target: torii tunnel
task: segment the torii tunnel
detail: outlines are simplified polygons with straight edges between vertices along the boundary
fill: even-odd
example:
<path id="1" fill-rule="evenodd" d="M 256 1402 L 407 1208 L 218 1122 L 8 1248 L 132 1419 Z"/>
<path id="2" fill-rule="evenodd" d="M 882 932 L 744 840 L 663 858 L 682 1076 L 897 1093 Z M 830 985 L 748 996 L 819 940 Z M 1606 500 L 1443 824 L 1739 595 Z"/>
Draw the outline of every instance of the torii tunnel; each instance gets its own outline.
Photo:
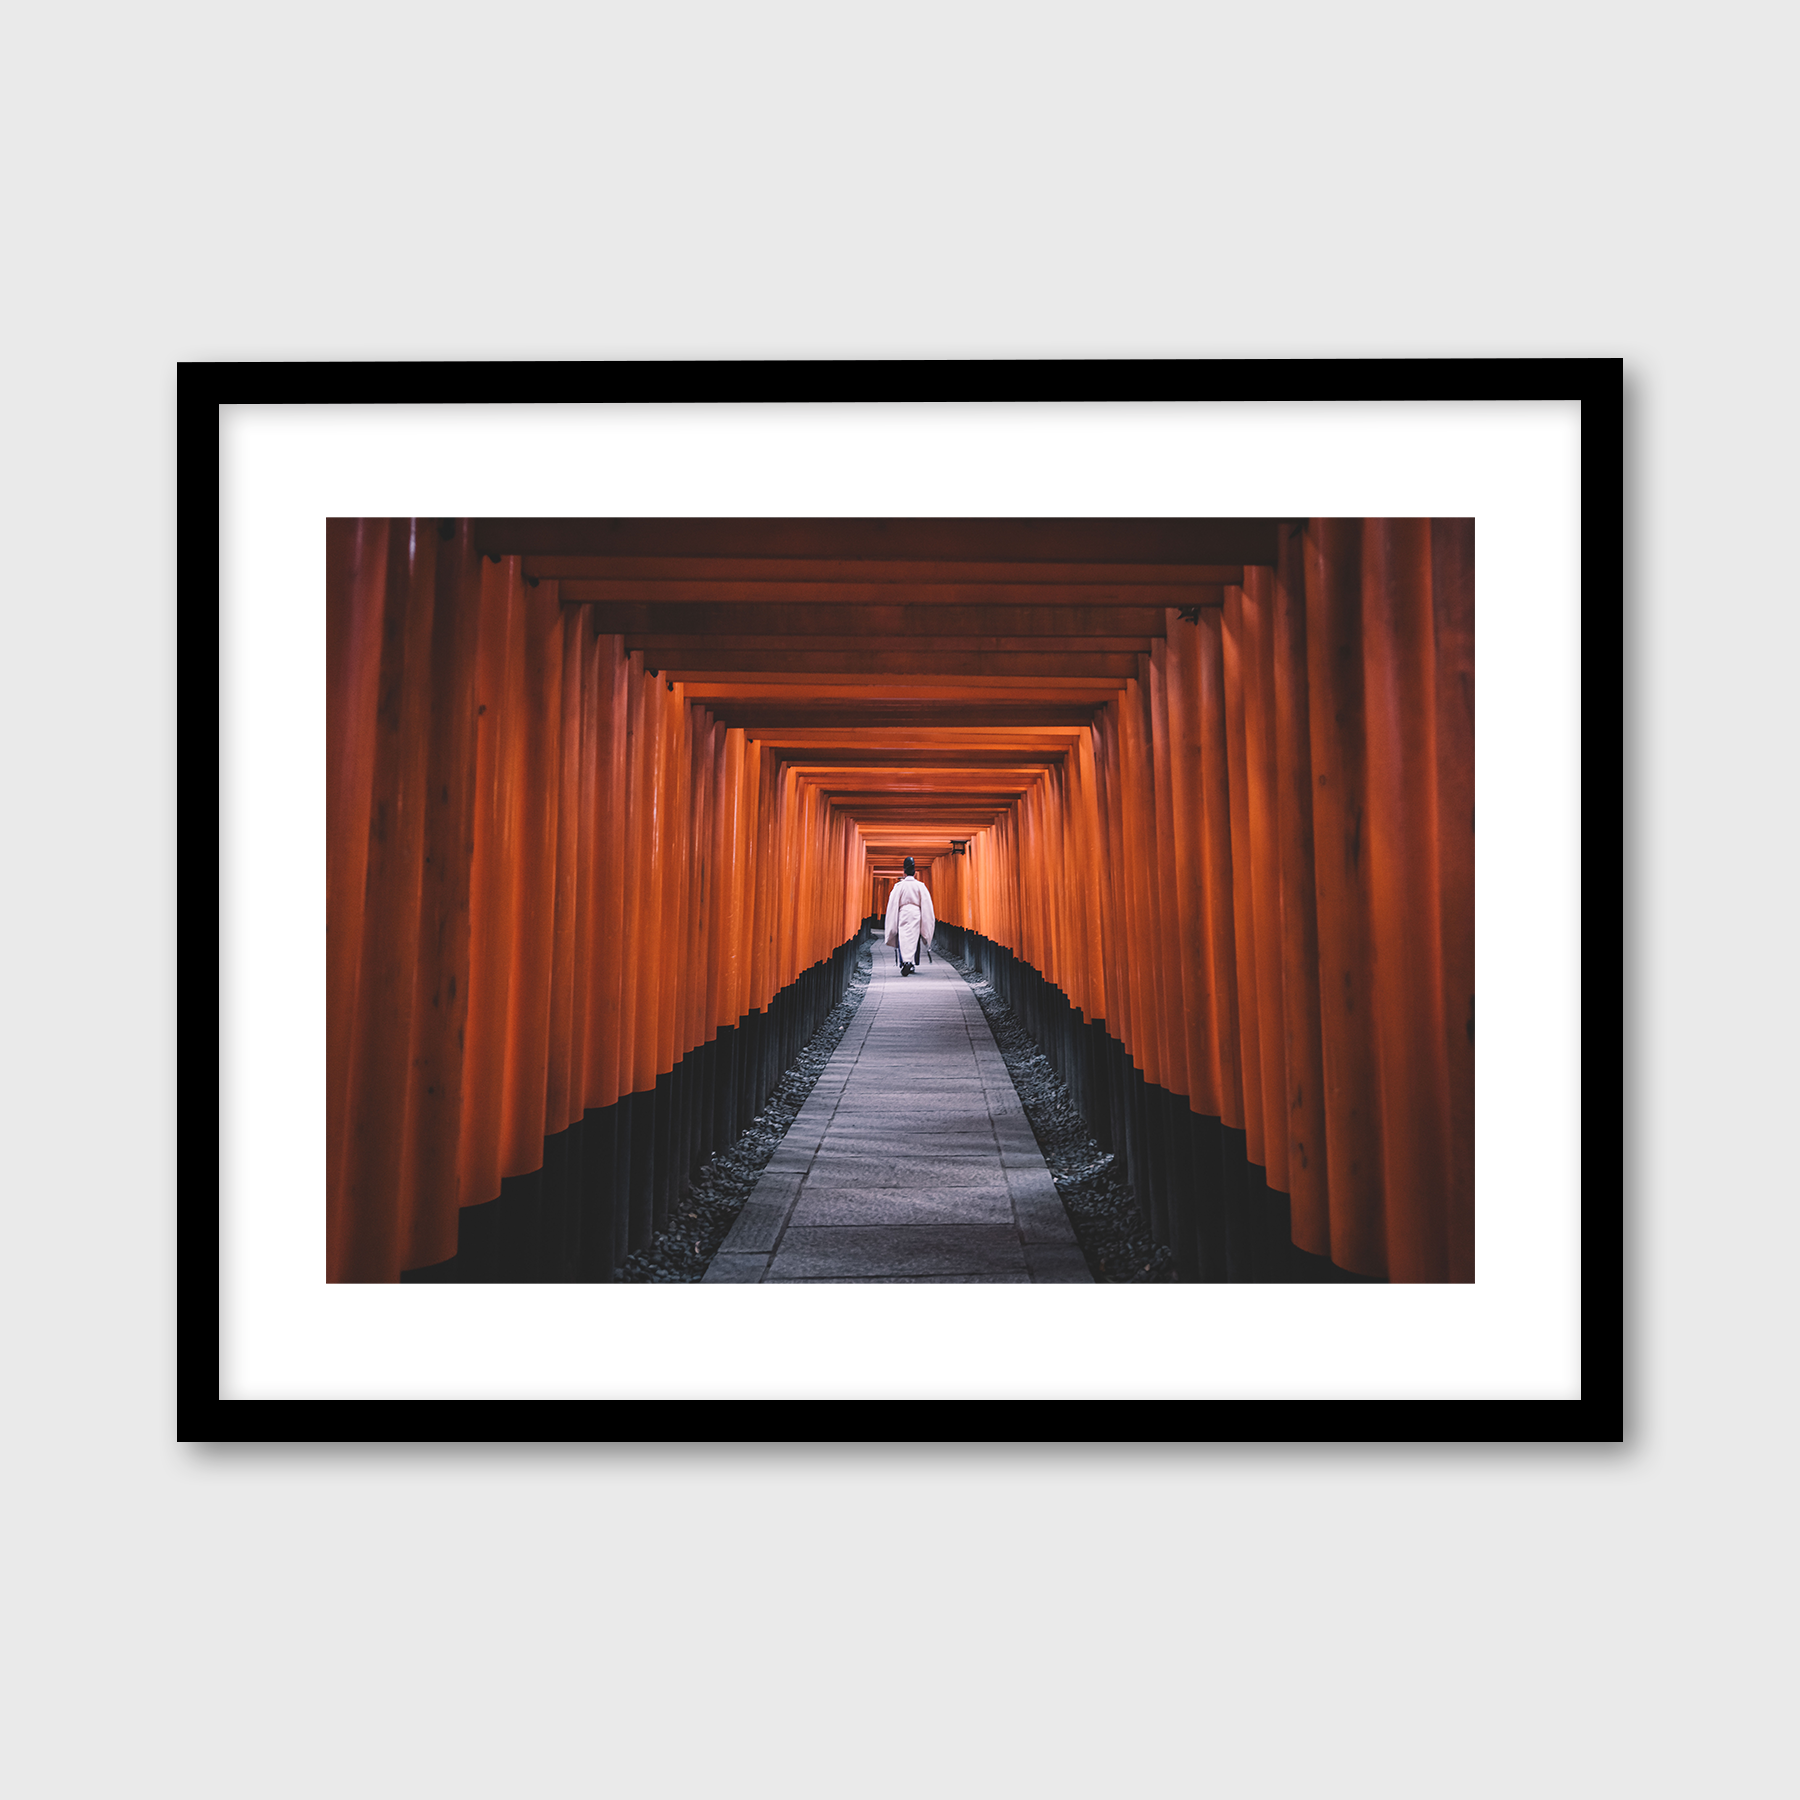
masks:
<path id="1" fill-rule="evenodd" d="M 1048 1055 L 1184 1280 L 1474 1280 L 1474 528 L 1471 519 L 1295 520 L 333 520 L 328 523 L 328 1280 L 611 1281 L 662 1226 L 695 1169 L 748 1123 L 836 1000 L 907 853 L 934 896 L 940 952 L 982 970 Z"/>

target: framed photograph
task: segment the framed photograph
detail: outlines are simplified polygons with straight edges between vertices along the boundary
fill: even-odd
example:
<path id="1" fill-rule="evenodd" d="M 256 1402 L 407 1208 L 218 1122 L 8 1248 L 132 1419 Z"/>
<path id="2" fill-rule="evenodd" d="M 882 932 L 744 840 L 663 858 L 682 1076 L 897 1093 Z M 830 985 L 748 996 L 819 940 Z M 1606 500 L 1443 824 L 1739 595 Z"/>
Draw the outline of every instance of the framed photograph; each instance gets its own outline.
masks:
<path id="1" fill-rule="evenodd" d="M 1622 367 L 1616 360 L 187 364 L 179 368 L 179 541 L 188 770 L 203 760 L 193 671 L 219 674 L 220 1186 L 181 1185 L 178 1436 L 189 1441 L 1621 1441 L 1624 1428 L 1616 958 L 1583 957 L 1583 914 L 1621 860 L 1616 649 L 1622 618 Z"/>

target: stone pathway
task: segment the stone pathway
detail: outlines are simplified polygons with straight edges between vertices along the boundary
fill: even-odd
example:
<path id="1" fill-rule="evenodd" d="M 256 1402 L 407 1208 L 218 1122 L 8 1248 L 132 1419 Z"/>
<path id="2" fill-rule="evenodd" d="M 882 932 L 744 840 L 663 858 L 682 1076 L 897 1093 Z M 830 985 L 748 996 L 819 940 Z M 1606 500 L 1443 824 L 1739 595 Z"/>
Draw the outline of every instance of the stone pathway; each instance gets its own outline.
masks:
<path id="1" fill-rule="evenodd" d="M 703 1279 L 710 1282 L 1091 1282 L 1091 1275 L 986 1020 L 965 981 L 941 958 L 902 978 L 889 949 L 875 942 L 871 984 L 839 1046 L 768 1164 Z"/>

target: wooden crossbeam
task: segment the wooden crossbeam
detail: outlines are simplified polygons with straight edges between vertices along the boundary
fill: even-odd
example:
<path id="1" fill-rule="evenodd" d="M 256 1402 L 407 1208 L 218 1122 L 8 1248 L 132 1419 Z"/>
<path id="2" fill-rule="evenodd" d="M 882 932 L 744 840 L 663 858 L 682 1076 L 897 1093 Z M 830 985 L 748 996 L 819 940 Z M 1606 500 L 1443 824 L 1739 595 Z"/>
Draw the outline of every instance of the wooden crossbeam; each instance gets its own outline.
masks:
<path id="1" fill-rule="evenodd" d="M 840 747 L 897 750 L 909 760 L 916 760 L 921 753 L 960 750 L 1004 752 L 1024 748 L 1061 753 L 1078 734 L 1077 728 L 1066 726 L 999 728 L 968 726 L 947 722 L 923 738 L 910 737 L 898 743 L 880 726 L 798 728 L 783 735 L 784 744 L 836 754 Z"/>
<path id="2" fill-rule="evenodd" d="M 833 605 L 694 602 L 677 604 L 635 603 L 589 603 L 590 615 L 597 631 L 628 636 L 724 635 L 798 637 L 825 635 L 877 638 L 925 635 L 1078 638 L 1122 636 L 1163 638 L 1168 630 L 1169 608 L 1146 606 Z"/>
<path id="3" fill-rule="evenodd" d="M 1243 563 L 979 563 L 797 559 L 734 560 L 694 558 L 526 557 L 521 570 L 528 578 L 604 582 L 715 584 L 727 589 L 749 584 L 860 584 L 938 587 L 949 585 L 1022 585 L 1038 588 L 1076 587 L 1242 585 Z"/>
<path id="4" fill-rule="evenodd" d="M 946 674 L 912 672 L 896 676 L 881 672 L 833 671 L 827 674 L 772 671 L 697 673 L 687 676 L 667 670 L 668 679 L 683 684 L 687 697 L 709 703 L 711 699 L 777 697 L 790 705 L 814 697 L 872 702 L 884 698 L 909 701 L 927 699 L 966 702 L 982 698 L 1029 703 L 1036 699 L 1053 697 L 1060 702 L 1091 698 L 1089 704 L 1103 703 L 1125 687 L 1123 677 L 962 673 Z"/>
<path id="5" fill-rule="evenodd" d="M 965 751 L 921 767 L 913 749 L 857 759 L 838 757 L 821 764 L 813 753 L 776 740 L 764 739 L 765 748 L 785 767 L 795 768 L 803 778 L 846 789 L 862 784 L 894 778 L 923 780 L 982 779 L 999 784 L 1032 783 L 1063 763 L 1064 751 L 1045 751 L 1033 761 L 1015 755 L 1008 761 L 983 759 L 978 752 Z M 903 756 L 907 767 L 899 767 Z"/>
<path id="6" fill-rule="evenodd" d="M 910 816 L 924 811 L 954 813 L 998 812 L 1013 804 L 1026 789 L 993 795 L 909 794 L 890 798 L 878 793 L 844 793 L 826 789 L 826 796 L 830 803 L 860 816 L 877 817 L 902 813 Z"/>
<path id="7" fill-rule="evenodd" d="M 904 806 L 915 810 L 923 805 L 950 805 L 974 808 L 986 805 L 1004 807 L 1038 784 L 1034 781 L 1004 787 L 963 790 L 955 788 L 870 787 L 844 788 L 828 782 L 809 783 L 841 805 Z"/>
<path id="8" fill-rule="evenodd" d="M 980 753 L 968 750 L 945 752 L 942 760 L 929 760 L 910 745 L 878 757 L 845 755 L 822 758 L 810 752 L 787 757 L 785 761 L 806 779 L 857 778 L 877 769 L 888 780 L 940 781 L 951 778 L 996 782 L 1009 779 L 1028 783 L 1039 779 L 1055 758 L 1032 760 L 1023 756 L 995 753 L 993 761 L 980 761 Z"/>
<path id="9" fill-rule="evenodd" d="M 1041 781 L 1044 771 L 1040 767 L 1006 770 L 987 768 L 904 768 L 896 764 L 881 769 L 832 767 L 822 768 L 808 764 L 793 765 L 804 781 L 840 792 L 963 792 L 979 794 L 1022 791 Z"/>
<path id="10" fill-rule="evenodd" d="M 923 806 L 911 810 L 832 804 L 833 817 L 849 817 L 868 836 L 892 836 L 915 832 L 925 826 L 964 835 L 1006 815 L 1015 808 L 1022 796 L 1014 796 L 1004 801 L 978 807 L 959 807 L 944 805 Z"/>
<path id="11" fill-rule="evenodd" d="M 891 731 L 909 731 L 961 725 L 1017 728 L 1056 725 L 1084 728 L 1091 723 L 1099 703 L 1050 701 L 1040 697 L 1010 704 L 963 694 L 952 703 L 939 699 L 896 701 L 869 695 L 851 702 L 794 701 L 765 696 L 707 701 L 708 708 L 723 724 L 740 726 L 754 735 L 789 735 L 798 728 L 879 725 Z"/>
<path id="12" fill-rule="evenodd" d="M 558 591 L 563 604 L 828 608 L 871 607 L 1127 607 L 1135 609 L 1221 604 L 1227 583 L 1209 582 L 1044 584 L 1036 582 L 981 583 L 783 582 L 727 582 L 559 579 Z"/>
<path id="13" fill-rule="evenodd" d="M 1148 654 L 1159 639 L 1150 636 L 1066 637 L 954 635 L 880 637 L 822 633 L 815 635 L 634 633 L 625 635 L 624 650 L 645 652 L 646 661 L 659 660 L 663 666 L 735 666 L 739 652 L 772 653 L 791 659 L 797 652 L 821 657 L 834 653 L 943 656 L 1059 656 L 1073 659 Z M 722 659 L 717 665 L 702 660 L 715 657 Z"/>
<path id="14" fill-rule="evenodd" d="M 1134 679 L 1138 673 L 1136 654 L 1086 653 L 1079 655 L 992 653 L 972 651 L 923 652 L 896 645 L 889 647 L 819 651 L 802 647 L 762 650 L 727 650 L 696 646 L 668 652 L 646 652 L 645 662 L 678 681 L 700 676 L 867 677 L 888 680 L 898 677 L 984 677 L 1086 681 Z"/>
<path id="15" fill-rule="evenodd" d="M 1245 564 L 1274 563 L 1280 520 L 1272 518 L 1102 519 L 1048 518 L 1022 519 L 488 519 L 474 520 L 475 545 L 483 554 L 534 557 L 607 556 L 611 557 L 844 560 L 866 561 Z"/>

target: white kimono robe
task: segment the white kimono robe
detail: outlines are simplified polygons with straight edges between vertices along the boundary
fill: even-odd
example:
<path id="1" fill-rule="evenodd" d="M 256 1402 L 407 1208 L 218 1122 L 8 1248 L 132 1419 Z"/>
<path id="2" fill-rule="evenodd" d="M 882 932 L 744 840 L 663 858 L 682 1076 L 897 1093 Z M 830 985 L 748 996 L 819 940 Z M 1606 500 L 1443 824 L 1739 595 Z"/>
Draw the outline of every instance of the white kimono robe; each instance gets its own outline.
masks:
<path id="1" fill-rule="evenodd" d="M 891 891 L 886 913 L 885 942 L 888 946 L 898 945 L 902 961 L 916 964 L 918 947 L 921 938 L 929 945 L 935 931 L 936 920 L 929 891 L 916 877 L 903 877 Z"/>

